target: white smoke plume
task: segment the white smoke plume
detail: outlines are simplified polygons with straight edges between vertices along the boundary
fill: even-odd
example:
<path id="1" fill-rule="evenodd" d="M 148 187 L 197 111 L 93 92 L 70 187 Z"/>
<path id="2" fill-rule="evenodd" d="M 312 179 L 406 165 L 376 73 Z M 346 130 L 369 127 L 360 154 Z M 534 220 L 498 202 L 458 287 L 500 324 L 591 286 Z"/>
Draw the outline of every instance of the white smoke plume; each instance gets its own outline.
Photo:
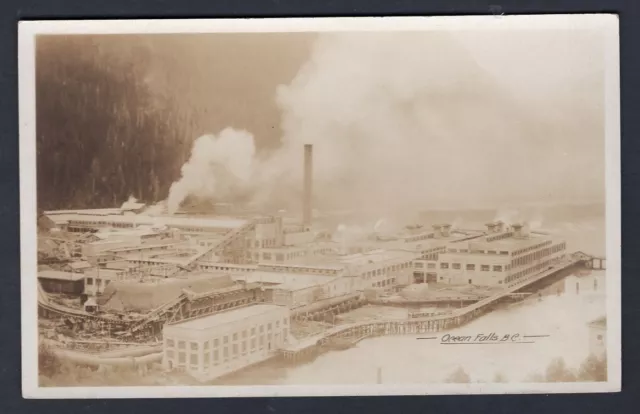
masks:
<path id="1" fill-rule="evenodd" d="M 126 201 L 121 205 L 121 209 L 126 209 L 131 207 L 137 203 L 139 201 L 132 195 L 130 195 L 127 201 Z"/>
<path id="2" fill-rule="evenodd" d="M 279 87 L 275 98 L 281 110 L 283 135 L 279 149 L 257 161 L 252 137 L 248 132 L 226 129 L 218 136 L 205 136 L 196 140 L 190 160 L 183 167 L 182 178 L 171 187 L 167 209 L 174 212 L 188 195 L 223 198 L 252 182 L 253 200 L 258 206 L 276 200 L 287 200 L 280 206 L 300 211 L 304 144 L 314 144 L 314 206 L 321 208 L 349 208 L 378 217 L 443 206 L 465 207 L 534 200 L 603 196 L 602 123 L 601 99 L 588 94 L 601 89 L 597 75 L 576 76 L 577 70 L 585 66 L 596 72 L 601 62 L 587 60 L 587 65 L 556 63 L 576 49 L 575 44 L 554 39 L 544 46 L 565 45 L 556 51 L 558 59 L 530 57 L 547 69 L 543 78 L 530 68 L 536 87 L 532 87 L 526 72 L 509 85 L 480 65 L 457 34 L 431 33 L 340 33 L 319 35 L 310 58 L 289 85 Z M 518 59 L 504 54 L 507 70 L 517 71 L 523 67 Z M 514 218 L 502 214 L 497 218 L 510 223 Z M 543 91 L 543 99 L 526 99 Z"/>
<path id="3" fill-rule="evenodd" d="M 223 199 L 241 191 L 249 185 L 254 171 L 255 146 L 253 137 L 249 132 L 227 128 L 217 135 L 203 135 L 194 142 L 190 158 L 183 166 L 181 171 L 182 175 L 180 179 L 172 184 L 167 201 L 167 208 L 169 213 L 174 213 L 188 196 L 194 196 L 206 199 Z"/>
<path id="4" fill-rule="evenodd" d="M 284 132 L 281 149 L 265 167 L 262 179 L 277 183 L 280 190 L 301 187 L 303 144 L 314 144 L 314 192 L 317 203 L 346 205 L 359 210 L 379 209 L 384 214 L 406 208 L 426 208 L 441 205 L 471 206 L 480 203 L 496 204 L 512 200 L 535 199 L 541 197 L 569 197 L 591 191 L 585 183 L 591 179 L 601 183 L 601 153 L 575 153 L 573 143 L 585 137 L 575 132 L 575 125 L 557 125 L 546 119 L 538 119 L 542 112 L 530 107 L 520 91 L 507 90 L 477 64 L 465 48 L 450 35 L 434 33 L 418 35 L 414 33 L 401 34 L 344 33 L 321 35 L 311 57 L 290 84 L 278 88 L 277 101 L 283 113 L 282 125 Z M 574 123 L 586 115 L 567 113 L 567 119 Z M 274 188 L 267 185 L 263 189 L 274 195 Z M 574 179 L 585 172 L 590 178 Z M 571 74 L 567 73 L 567 84 L 571 83 Z"/>

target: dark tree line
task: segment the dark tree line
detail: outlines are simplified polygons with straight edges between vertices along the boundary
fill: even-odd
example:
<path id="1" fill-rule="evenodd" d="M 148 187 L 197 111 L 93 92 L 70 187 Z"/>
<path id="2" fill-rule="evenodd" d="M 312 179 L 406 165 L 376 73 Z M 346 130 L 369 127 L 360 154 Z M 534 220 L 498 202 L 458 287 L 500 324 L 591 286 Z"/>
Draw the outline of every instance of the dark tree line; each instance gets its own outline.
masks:
<path id="1" fill-rule="evenodd" d="M 108 52 L 97 46 L 90 37 L 50 37 L 39 39 L 37 47 L 36 78 L 38 197 L 40 208 L 92 207 L 112 205 L 122 201 L 132 194 L 144 200 L 157 200 L 168 191 L 168 187 L 177 175 L 184 155 L 176 157 L 176 151 L 188 153 L 189 148 L 176 148 L 176 135 L 184 132 L 184 122 L 176 116 L 170 101 L 152 95 L 144 80 L 146 64 L 144 49 L 140 49 L 134 59 Z"/>

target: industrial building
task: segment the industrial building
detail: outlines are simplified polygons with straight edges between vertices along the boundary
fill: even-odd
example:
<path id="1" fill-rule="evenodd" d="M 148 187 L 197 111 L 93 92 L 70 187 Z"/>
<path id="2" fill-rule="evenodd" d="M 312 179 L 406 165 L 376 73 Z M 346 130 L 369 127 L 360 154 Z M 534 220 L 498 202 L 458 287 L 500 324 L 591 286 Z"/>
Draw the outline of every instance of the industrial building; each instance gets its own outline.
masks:
<path id="1" fill-rule="evenodd" d="M 508 228 L 501 223 L 489 223 L 487 234 L 461 241 L 449 243 L 445 253 L 439 253 L 436 261 L 426 261 L 427 271 L 426 281 L 433 281 L 437 277 L 437 283 L 487 285 L 511 285 L 530 275 L 546 270 L 552 265 L 565 256 L 566 244 L 564 240 L 555 239 L 551 237 L 530 232 L 527 225 L 515 224 Z"/>
<path id="2" fill-rule="evenodd" d="M 80 273 L 51 270 L 42 270 L 38 272 L 38 279 L 45 292 L 50 293 L 56 293 L 74 295 L 79 295 L 83 293 L 84 289 L 84 275 Z"/>
<path id="3" fill-rule="evenodd" d="M 289 311 L 288 307 L 266 304 L 259 304 L 222 312 L 197 319 L 179 323 L 166 325 L 163 330 L 164 344 L 163 364 L 166 369 L 184 371 L 201 381 L 208 381 L 268 359 L 276 353 L 287 341 L 289 333 Z"/>

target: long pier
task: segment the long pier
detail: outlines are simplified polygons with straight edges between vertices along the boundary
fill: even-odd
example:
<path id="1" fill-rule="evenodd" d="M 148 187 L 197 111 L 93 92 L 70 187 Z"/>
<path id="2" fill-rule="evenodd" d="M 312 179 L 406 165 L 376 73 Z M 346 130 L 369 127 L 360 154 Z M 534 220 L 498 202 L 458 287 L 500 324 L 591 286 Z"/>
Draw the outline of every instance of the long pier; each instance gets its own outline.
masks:
<path id="1" fill-rule="evenodd" d="M 449 313 L 429 316 L 411 315 L 415 317 L 402 320 L 395 319 L 358 322 L 335 326 L 320 334 L 305 339 L 282 350 L 282 355 L 285 360 L 295 362 L 301 358 L 318 352 L 322 346 L 328 343 L 335 337 L 344 338 L 357 338 L 404 334 L 415 334 L 439 332 L 460 327 L 485 314 L 506 299 L 510 299 L 514 297 L 526 297 L 528 293 L 519 291 L 525 288 L 580 264 L 585 264 L 586 258 L 572 256 L 568 261 L 522 280 L 510 284 L 502 291 L 463 308 L 456 309 Z"/>

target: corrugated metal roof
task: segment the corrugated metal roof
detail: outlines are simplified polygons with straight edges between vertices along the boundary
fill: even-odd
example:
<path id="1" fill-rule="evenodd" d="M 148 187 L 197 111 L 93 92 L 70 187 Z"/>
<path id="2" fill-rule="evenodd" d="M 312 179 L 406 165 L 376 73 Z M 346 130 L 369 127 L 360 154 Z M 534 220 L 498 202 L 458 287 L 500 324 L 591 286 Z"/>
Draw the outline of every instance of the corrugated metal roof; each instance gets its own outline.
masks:
<path id="1" fill-rule="evenodd" d="M 84 274 L 80 273 L 67 272 L 52 270 L 43 270 L 38 272 L 38 278 L 66 281 L 76 281 L 84 279 Z"/>
<path id="2" fill-rule="evenodd" d="M 227 324 L 236 322 L 259 315 L 276 311 L 281 311 L 286 308 L 280 306 L 268 304 L 258 304 L 242 308 L 217 313 L 210 316 L 192 320 L 185 322 L 167 326 L 164 330 L 175 328 L 189 330 L 205 330 L 218 327 Z"/>

